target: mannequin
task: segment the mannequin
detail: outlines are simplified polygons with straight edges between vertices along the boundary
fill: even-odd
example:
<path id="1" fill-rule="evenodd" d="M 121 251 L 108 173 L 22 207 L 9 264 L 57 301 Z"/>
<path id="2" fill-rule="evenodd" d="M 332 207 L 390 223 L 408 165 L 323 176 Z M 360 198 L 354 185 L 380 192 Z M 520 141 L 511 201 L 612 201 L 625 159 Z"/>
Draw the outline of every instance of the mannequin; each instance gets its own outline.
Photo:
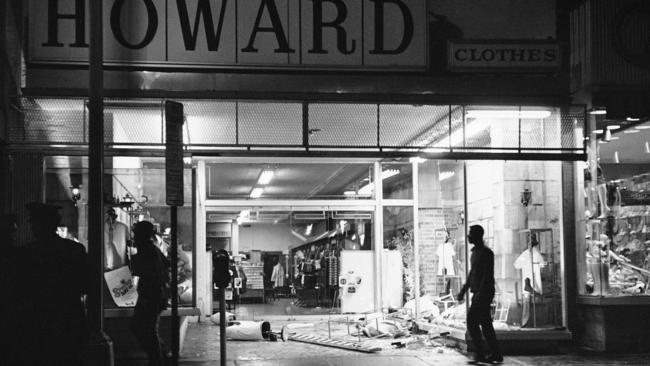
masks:
<path id="1" fill-rule="evenodd" d="M 119 268 L 127 264 L 126 257 L 127 243 L 130 239 L 130 230 L 128 226 L 121 222 L 117 221 L 117 215 L 112 207 L 106 211 L 106 219 L 104 225 L 105 266 L 105 270 L 111 270 Z"/>
<path id="2" fill-rule="evenodd" d="M 447 236 L 446 241 L 441 245 L 437 248 L 436 254 L 438 257 L 438 270 L 437 275 L 441 276 L 444 275 L 453 276 L 455 275 L 454 262 L 455 253 L 454 246 L 451 242 L 449 236 Z"/>
<path id="3" fill-rule="evenodd" d="M 541 280 L 541 267 L 545 267 L 546 263 L 539 249 L 539 243 L 537 237 L 533 234 L 526 250 L 523 251 L 515 261 L 513 265 L 516 269 L 522 270 L 522 295 L 523 299 L 522 322 L 522 327 L 527 327 L 530 319 L 530 307 L 531 301 L 534 301 L 534 294 L 542 294 L 543 290 Z"/>

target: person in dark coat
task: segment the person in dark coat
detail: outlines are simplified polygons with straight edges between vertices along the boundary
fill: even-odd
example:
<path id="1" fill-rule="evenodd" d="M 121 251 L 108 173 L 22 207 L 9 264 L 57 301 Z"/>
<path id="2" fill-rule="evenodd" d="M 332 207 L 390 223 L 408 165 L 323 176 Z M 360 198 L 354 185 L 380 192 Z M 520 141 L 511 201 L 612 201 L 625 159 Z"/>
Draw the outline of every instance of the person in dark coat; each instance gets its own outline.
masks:
<path id="1" fill-rule="evenodd" d="M 72 366 L 80 364 L 81 345 L 87 338 L 88 334 L 83 297 L 87 292 L 87 283 L 90 271 L 86 251 L 82 244 L 60 237 L 55 233 L 61 217 L 56 206 L 38 203 L 28 204 L 29 221 L 35 240 L 26 246 L 21 263 L 23 270 L 25 292 L 29 314 L 25 319 L 30 338 L 27 346 L 29 350 L 23 364 Z"/>
<path id="2" fill-rule="evenodd" d="M 491 249 L 485 246 L 483 238 L 484 230 L 480 225 L 472 225 L 469 230 L 468 241 L 474 245 L 471 255 L 471 269 L 466 282 L 457 297 L 458 302 L 463 302 L 468 289 L 472 292 L 473 296 L 467 315 L 467 328 L 475 348 L 475 362 L 501 363 L 503 359 L 499 349 L 494 328 L 492 324 L 491 306 L 495 293 L 494 264 L 494 254 Z M 490 351 L 489 357 L 484 354 L 484 343 L 481 336 L 484 336 Z"/>
<path id="3" fill-rule="evenodd" d="M 132 266 L 134 276 L 137 277 L 137 284 L 138 298 L 132 320 L 131 329 L 140 343 L 148 357 L 150 365 L 155 366 L 164 365 L 168 359 L 166 347 L 159 334 L 159 320 L 161 312 L 167 308 L 169 296 L 169 274 L 170 264 L 166 258 L 154 242 L 154 236 L 155 232 L 153 224 L 147 221 L 135 223 L 133 230 L 134 234 L 134 240 L 137 252 L 133 259 Z"/>
<path id="4" fill-rule="evenodd" d="M 7 329 L 15 330 L 14 336 L 9 337 L 0 343 L 0 353 L 3 365 L 11 366 L 20 364 L 19 348 L 23 340 L 20 333 L 21 325 L 19 320 L 23 314 L 20 313 L 23 303 L 21 294 L 19 271 L 20 273 L 19 258 L 19 250 L 16 244 L 16 234 L 17 230 L 16 217 L 12 215 L 2 215 L 0 218 L 0 317 Z"/>

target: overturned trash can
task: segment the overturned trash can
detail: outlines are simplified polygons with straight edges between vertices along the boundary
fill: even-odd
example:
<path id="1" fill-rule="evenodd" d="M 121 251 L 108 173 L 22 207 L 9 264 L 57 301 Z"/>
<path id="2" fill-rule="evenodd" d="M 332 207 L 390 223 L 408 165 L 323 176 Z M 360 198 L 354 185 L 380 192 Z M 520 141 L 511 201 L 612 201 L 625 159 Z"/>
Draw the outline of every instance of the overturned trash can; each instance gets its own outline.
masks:
<path id="1" fill-rule="evenodd" d="M 271 327 L 269 322 L 243 321 L 233 321 L 228 323 L 228 327 L 226 329 L 226 338 L 233 340 L 247 340 L 252 341 L 269 340 L 271 336 Z"/>

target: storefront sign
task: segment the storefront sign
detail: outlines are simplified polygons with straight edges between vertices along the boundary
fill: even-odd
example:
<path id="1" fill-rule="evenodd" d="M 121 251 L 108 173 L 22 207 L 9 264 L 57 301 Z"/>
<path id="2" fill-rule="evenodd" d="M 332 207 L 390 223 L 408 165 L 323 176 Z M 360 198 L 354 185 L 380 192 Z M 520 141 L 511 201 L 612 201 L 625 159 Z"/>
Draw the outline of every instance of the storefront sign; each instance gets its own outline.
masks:
<path id="1" fill-rule="evenodd" d="M 165 160 L 166 174 L 166 203 L 170 206 L 183 206 L 184 200 L 183 173 L 184 175 L 183 158 L 183 105 L 177 102 L 165 101 L 166 150 Z"/>
<path id="2" fill-rule="evenodd" d="M 103 0 L 104 50 L 105 61 L 108 65 L 174 67 L 302 68 L 395 69 L 424 69 L 426 65 L 426 2 L 421 0 L 206 0 Z M 30 0 L 29 39 L 29 55 L 31 63 L 87 63 L 90 21 L 87 0 Z"/>
<path id="3" fill-rule="evenodd" d="M 115 303 L 119 307 L 130 307 L 135 306 L 138 298 L 138 294 L 134 285 L 132 276 L 128 266 L 124 266 L 117 269 L 104 273 L 105 280 L 111 296 Z"/>
<path id="4" fill-rule="evenodd" d="M 479 41 L 453 41 L 448 44 L 448 70 L 462 72 L 553 72 L 559 70 L 560 64 L 560 48 L 558 44 L 553 42 L 541 42 L 537 43 L 508 41 L 487 43 Z"/>

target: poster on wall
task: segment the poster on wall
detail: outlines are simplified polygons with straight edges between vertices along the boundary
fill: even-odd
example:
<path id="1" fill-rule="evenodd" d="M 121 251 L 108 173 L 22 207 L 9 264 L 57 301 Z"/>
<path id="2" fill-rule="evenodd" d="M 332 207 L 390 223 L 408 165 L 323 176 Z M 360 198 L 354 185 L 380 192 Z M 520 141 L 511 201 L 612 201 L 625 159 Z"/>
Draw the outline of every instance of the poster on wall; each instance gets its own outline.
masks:
<path id="1" fill-rule="evenodd" d="M 128 266 L 124 266 L 117 269 L 110 271 L 104 273 L 105 280 L 112 298 L 118 307 L 134 307 L 137 301 L 138 296 L 129 267 Z"/>

